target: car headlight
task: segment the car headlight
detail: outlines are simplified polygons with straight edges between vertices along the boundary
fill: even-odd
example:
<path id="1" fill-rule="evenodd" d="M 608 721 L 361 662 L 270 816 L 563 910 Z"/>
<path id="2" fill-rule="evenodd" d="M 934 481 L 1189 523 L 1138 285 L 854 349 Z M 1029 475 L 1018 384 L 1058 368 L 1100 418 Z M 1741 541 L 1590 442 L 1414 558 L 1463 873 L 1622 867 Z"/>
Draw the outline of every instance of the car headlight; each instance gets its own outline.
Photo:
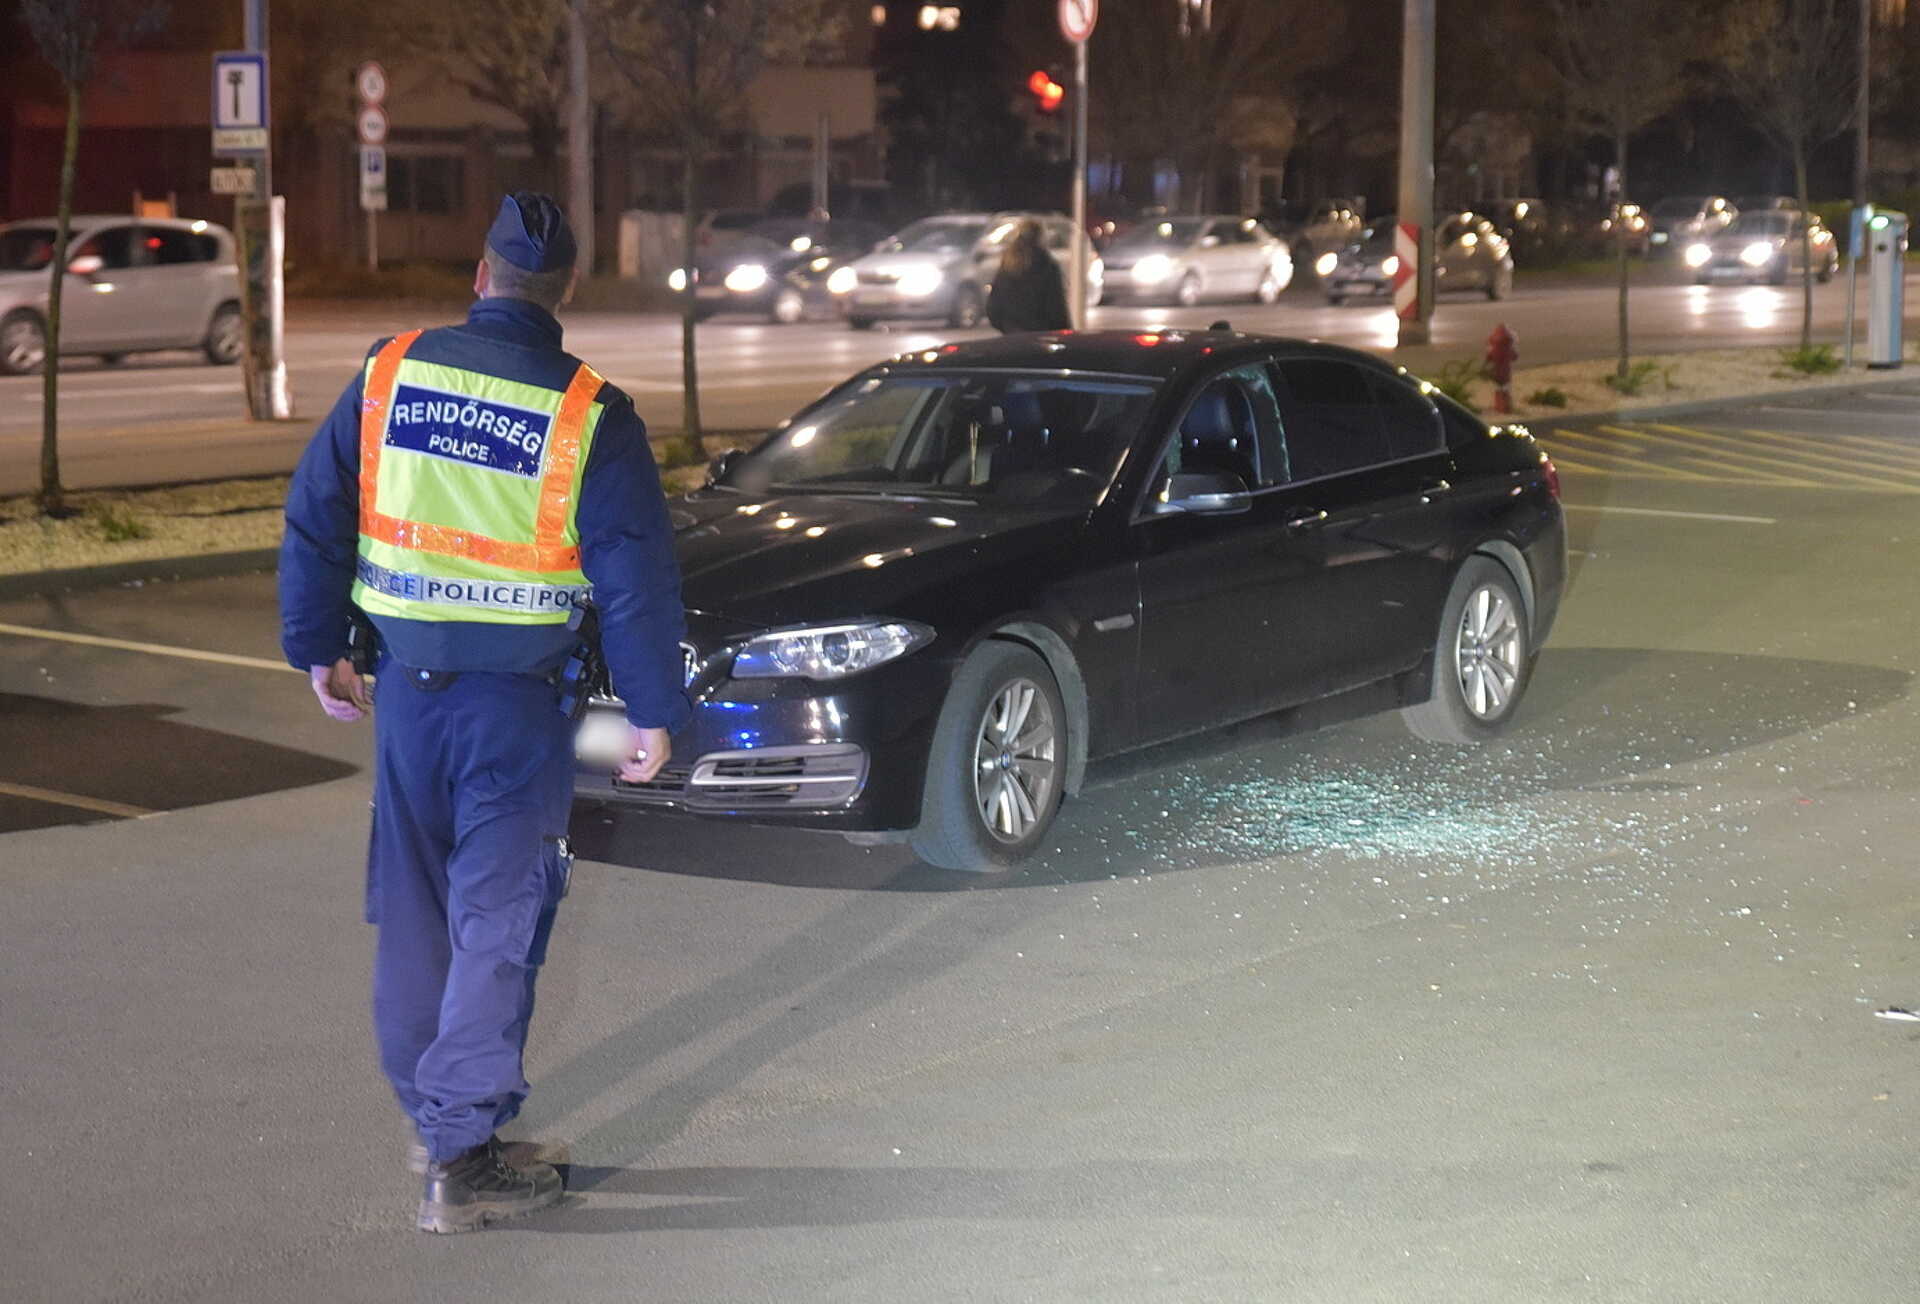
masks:
<path id="1" fill-rule="evenodd" d="M 1135 281 L 1142 284 L 1156 284 L 1163 281 L 1173 274 L 1174 266 L 1173 260 L 1164 254 L 1150 254 L 1135 263 L 1132 274 Z"/>
<path id="2" fill-rule="evenodd" d="M 731 674 L 736 678 L 798 677 L 819 680 L 841 679 L 902 657 L 933 640 L 933 630 L 909 621 L 875 621 L 850 622 L 773 631 L 752 638 L 736 651 Z"/>
<path id="3" fill-rule="evenodd" d="M 667 283 L 672 291 L 676 293 L 684 292 L 688 282 L 687 271 L 683 268 L 675 268 L 668 276 Z"/>
<path id="4" fill-rule="evenodd" d="M 1755 241 L 1747 245 L 1741 250 L 1740 259 L 1747 266 L 1757 268 L 1765 265 L 1772 260 L 1776 252 L 1774 244 L 1769 241 Z"/>
<path id="5" fill-rule="evenodd" d="M 725 288 L 733 293 L 746 294 L 756 292 L 765 286 L 770 278 L 766 266 L 748 263 L 737 265 L 728 272 L 723 281 Z"/>
<path id="6" fill-rule="evenodd" d="M 846 265 L 835 269 L 827 279 L 827 287 L 830 293 L 837 295 L 849 294 L 857 285 L 858 274 L 852 266 Z"/>
<path id="7" fill-rule="evenodd" d="M 1388 255 L 1379 265 L 1380 274 L 1390 278 L 1396 274 L 1400 266 L 1400 261 L 1397 255 Z"/>
<path id="8" fill-rule="evenodd" d="M 1319 276 L 1325 277 L 1330 275 L 1338 268 L 1339 258 L 1336 252 L 1329 251 L 1319 255 L 1314 264 L 1315 270 Z"/>
<path id="9" fill-rule="evenodd" d="M 916 298 L 929 296 L 940 288 L 945 278 L 940 268 L 929 263 L 910 267 L 901 273 L 897 283 L 898 292 L 907 297 Z"/>
<path id="10" fill-rule="evenodd" d="M 1711 259 L 1712 253 L 1711 247 L 1705 243 L 1694 243 L 1687 247 L 1683 256 L 1685 264 L 1691 268 L 1698 268 L 1705 265 Z"/>
<path id="11" fill-rule="evenodd" d="M 814 248 L 814 243 L 811 237 L 803 234 L 795 237 L 789 242 L 789 248 L 795 253 L 804 253 Z"/>

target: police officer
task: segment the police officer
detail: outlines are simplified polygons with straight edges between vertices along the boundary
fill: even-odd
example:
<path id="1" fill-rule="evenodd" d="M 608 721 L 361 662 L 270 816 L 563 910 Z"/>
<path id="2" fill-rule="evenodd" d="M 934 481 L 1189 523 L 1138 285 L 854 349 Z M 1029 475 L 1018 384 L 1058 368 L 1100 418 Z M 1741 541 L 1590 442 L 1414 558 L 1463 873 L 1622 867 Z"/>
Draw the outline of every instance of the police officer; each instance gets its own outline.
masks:
<path id="1" fill-rule="evenodd" d="M 629 783 L 651 780 L 669 757 L 669 735 L 689 717 L 678 646 L 685 626 L 668 514 L 643 427 L 628 396 L 564 350 L 555 313 L 574 287 L 576 242 L 552 198 L 522 191 L 503 201 L 475 274 L 476 302 L 464 325 L 405 333 L 377 343 L 312 440 L 291 482 L 280 566 L 283 648 L 334 720 L 356 721 L 373 708 L 371 692 L 346 655 L 356 606 L 379 636 L 375 795 L 365 917 L 378 926 L 372 1012 L 382 1067 L 419 1136 L 413 1165 L 426 1176 L 417 1226 L 436 1233 L 468 1230 L 554 1202 L 561 1192 L 556 1169 L 505 1152 L 495 1130 L 516 1115 L 529 1089 L 521 1067 L 536 978 L 571 867 L 565 836 L 572 792 L 572 724 L 560 711 L 553 676 L 575 646 L 569 609 L 591 589 L 609 671 L 628 705 L 630 756 L 617 771 Z"/>

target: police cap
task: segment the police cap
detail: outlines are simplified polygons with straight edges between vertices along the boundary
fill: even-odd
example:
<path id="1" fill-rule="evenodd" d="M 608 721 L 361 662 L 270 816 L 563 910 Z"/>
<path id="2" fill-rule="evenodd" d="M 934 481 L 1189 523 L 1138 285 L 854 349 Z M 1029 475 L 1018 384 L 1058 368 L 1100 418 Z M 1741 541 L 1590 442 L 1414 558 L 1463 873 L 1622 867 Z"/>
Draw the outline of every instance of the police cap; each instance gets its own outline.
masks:
<path id="1" fill-rule="evenodd" d="M 576 243 L 564 213 L 553 197 L 537 192 L 519 191 L 505 197 L 487 236 L 487 246 L 506 261 L 528 272 L 549 272 L 572 267 L 577 259 Z"/>

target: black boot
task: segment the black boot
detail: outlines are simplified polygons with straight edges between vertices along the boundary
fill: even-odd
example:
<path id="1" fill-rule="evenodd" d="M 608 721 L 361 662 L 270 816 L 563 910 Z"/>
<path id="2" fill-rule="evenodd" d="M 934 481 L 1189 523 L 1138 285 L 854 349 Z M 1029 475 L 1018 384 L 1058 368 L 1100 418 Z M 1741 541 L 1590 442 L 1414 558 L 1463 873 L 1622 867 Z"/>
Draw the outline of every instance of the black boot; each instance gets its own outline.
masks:
<path id="1" fill-rule="evenodd" d="M 476 1230 L 498 1221 L 521 1216 L 556 1202 L 563 1190 L 559 1171 L 544 1163 L 526 1163 L 518 1167 L 507 1163 L 497 1136 L 447 1161 L 428 1164 L 417 1222 L 419 1230 L 445 1234 Z"/>

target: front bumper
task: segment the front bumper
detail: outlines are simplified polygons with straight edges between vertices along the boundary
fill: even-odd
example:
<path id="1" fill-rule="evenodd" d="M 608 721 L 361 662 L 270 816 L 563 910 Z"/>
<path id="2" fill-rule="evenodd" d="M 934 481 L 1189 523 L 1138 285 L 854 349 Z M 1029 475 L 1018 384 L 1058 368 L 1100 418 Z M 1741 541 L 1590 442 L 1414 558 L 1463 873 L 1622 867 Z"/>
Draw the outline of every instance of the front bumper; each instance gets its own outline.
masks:
<path id="1" fill-rule="evenodd" d="M 951 312 L 957 288 L 952 282 L 944 282 L 929 295 L 913 296 L 902 293 L 895 284 L 875 284 L 862 281 L 846 293 L 835 296 L 838 310 L 843 317 L 884 318 L 942 318 Z"/>
<path id="2" fill-rule="evenodd" d="M 696 670 L 687 688 L 695 706 L 691 722 L 672 738 L 672 758 L 656 779 L 642 786 L 623 783 L 601 768 L 576 764 L 575 798 L 628 807 L 650 807 L 752 823 L 840 831 L 896 831 L 918 824 L 926 758 L 953 668 L 923 651 L 834 684 L 792 679 L 732 679 L 727 671 L 732 659 L 724 655 Z M 620 710 L 616 702 L 599 698 L 594 710 Z"/>

